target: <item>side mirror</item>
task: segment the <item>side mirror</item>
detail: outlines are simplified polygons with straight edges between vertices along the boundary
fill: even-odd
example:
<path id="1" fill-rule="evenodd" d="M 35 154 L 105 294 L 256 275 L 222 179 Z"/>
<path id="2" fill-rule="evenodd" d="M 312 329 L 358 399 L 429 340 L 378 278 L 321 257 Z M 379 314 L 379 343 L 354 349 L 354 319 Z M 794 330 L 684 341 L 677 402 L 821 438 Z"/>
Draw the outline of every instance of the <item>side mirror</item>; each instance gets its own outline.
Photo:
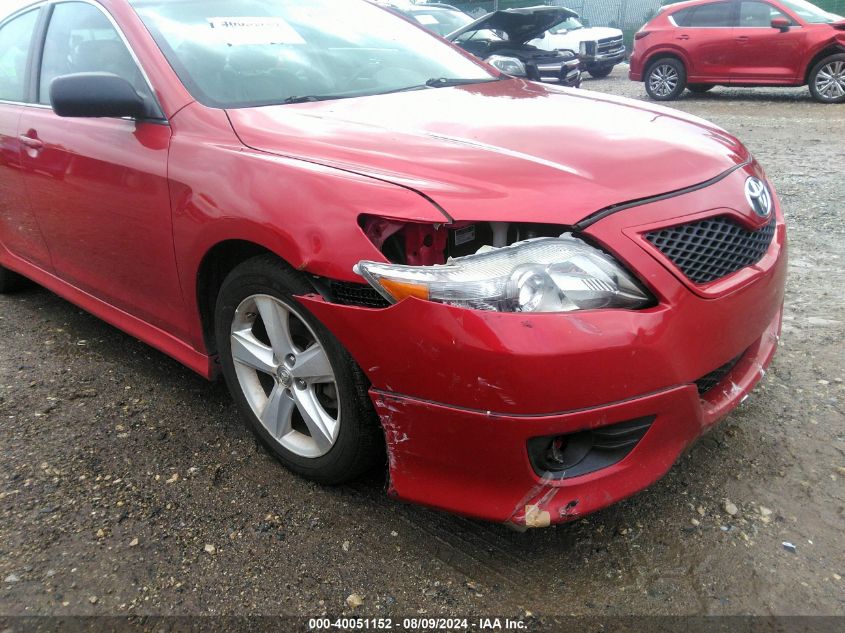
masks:
<path id="1" fill-rule="evenodd" d="M 147 114 L 147 105 L 144 99 L 127 80 L 110 73 L 79 73 L 57 77 L 53 80 L 50 87 L 50 97 L 53 110 L 59 117 L 116 117 L 144 118 Z"/>
<path id="2" fill-rule="evenodd" d="M 781 17 L 776 17 L 771 20 L 771 27 L 778 30 L 782 32 L 788 31 L 790 29 L 791 23 L 787 18 Z"/>

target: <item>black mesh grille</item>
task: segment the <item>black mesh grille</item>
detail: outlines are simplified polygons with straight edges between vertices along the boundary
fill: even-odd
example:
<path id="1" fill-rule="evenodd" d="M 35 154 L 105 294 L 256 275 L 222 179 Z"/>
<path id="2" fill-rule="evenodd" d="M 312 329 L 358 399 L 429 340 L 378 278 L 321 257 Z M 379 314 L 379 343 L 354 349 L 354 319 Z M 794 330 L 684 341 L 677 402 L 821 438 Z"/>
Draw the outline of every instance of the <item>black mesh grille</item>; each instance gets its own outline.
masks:
<path id="1" fill-rule="evenodd" d="M 726 378 L 734 368 L 742 357 L 742 354 L 722 366 L 704 376 L 696 381 L 698 392 L 702 395 L 714 388 Z"/>
<path id="2" fill-rule="evenodd" d="M 332 281 L 331 286 L 331 291 L 334 301 L 339 304 L 371 308 L 384 308 L 390 305 L 388 301 L 369 285 L 346 282 Z"/>
<path id="3" fill-rule="evenodd" d="M 728 217 L 721 216 L 667 228 L 646 234 L 646 238 L 678 267 L 693 282 L 703 284 L 719 279 L 758 262 L 769 248 L 775 232 L 775 220 L 774 215 L 768 225 L 756 231 L 749 231 Z"/>

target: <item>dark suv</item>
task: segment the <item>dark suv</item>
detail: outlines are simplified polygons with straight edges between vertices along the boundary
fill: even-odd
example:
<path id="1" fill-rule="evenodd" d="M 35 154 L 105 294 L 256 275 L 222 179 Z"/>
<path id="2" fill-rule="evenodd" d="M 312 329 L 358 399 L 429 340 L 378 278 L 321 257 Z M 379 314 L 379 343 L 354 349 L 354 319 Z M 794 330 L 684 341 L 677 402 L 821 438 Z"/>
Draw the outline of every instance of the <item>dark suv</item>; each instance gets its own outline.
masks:
<path id="1" fill-rule="evenodd" d="M 576 14 L 566 8 L 552 7 L 537 7 L 525 9 L 512 9 L 492 12 L 474 21 L 470 16 L 449 5 L 433 4 L 388 5 L 391 9 L 431 31 L 448 39 L 475 56 L 481 58 L 506 74 L 571 87 L 579 87 L 581 82 L 580 62 L 575 52 L 564 50 L 543 50 L 528 43 L 555 25 Z"/>

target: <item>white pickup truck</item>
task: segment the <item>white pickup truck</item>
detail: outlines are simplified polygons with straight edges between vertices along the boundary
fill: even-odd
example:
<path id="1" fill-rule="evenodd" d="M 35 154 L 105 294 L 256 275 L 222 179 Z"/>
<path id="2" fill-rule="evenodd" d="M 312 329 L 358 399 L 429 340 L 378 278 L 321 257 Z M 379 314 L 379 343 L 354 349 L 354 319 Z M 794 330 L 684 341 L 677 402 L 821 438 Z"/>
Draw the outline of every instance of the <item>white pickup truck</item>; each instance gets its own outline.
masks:
<path id="1" fill-rule="evenodd" d="M 568 18 L 544 33 L 543 37 L 532 40 L 528 43 L 543 50 L 570 50 L 578 55 L 581 63 L 581 69 L 589 72 L 592 77 L 600 78 L 608 76 L 615 65 L 624 61 L 626 51 L 621 30 L 607 27 L 585 27 L 576 16 Z"/>

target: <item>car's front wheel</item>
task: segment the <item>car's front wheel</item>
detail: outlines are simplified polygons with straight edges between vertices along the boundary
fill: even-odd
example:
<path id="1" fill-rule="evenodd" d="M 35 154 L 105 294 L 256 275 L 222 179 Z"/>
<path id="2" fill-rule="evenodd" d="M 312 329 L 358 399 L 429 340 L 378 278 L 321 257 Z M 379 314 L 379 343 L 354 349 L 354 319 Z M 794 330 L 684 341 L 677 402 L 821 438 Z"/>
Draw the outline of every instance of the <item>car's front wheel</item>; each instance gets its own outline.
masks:
<path id="1" fill-rule="evenodd" d="M 0 266 L 0 294 L 5 294 L 14 292 L 24 287 L 29 283 L 27 279 L 16 273 Z"/>
<path id="2" fill-rule="evenodd" d="M 589 69 L 589 74 L 594 78 L 605 78 L 613 71 L 613 66 L 606 66 L 602 67 L 597 67 Z"/>
<path id="3" fill-rule="evenodd" d="M 683 92 L 686 86 L 686 73 L 683 63 L 675 58 L 661 58 L 652 63 L 646 75 L 645 83 L 646 91 L 651 98 L 660 101 L 674 100 Z"/>
<path id="4" fill-rule="evenodd" d="M 812 69 L 809 76 L 809 85 L 812 96 L 819 102 L 828 104 L 841 103 L 845 102 L 845 54 L 833 54 L 819 61 Z"/>
<path id="5" fill-rule="evenodd" d="M 295 296 L 312 293 L 313 289 L 301 275 L 273 256 L 260 256 L 241 264 L 226 277 L 218 296 L 215 317 L 216 342 L 226 382 L 240 410 L 254 432 L 282 463 L 295 472 L 320 483 L 337 484 L 353 479 L 375 465 L 383 451 L 383 441 L 367 391 L 367 381 L 360 369 L 333 335 L 296 301 Z"/>

